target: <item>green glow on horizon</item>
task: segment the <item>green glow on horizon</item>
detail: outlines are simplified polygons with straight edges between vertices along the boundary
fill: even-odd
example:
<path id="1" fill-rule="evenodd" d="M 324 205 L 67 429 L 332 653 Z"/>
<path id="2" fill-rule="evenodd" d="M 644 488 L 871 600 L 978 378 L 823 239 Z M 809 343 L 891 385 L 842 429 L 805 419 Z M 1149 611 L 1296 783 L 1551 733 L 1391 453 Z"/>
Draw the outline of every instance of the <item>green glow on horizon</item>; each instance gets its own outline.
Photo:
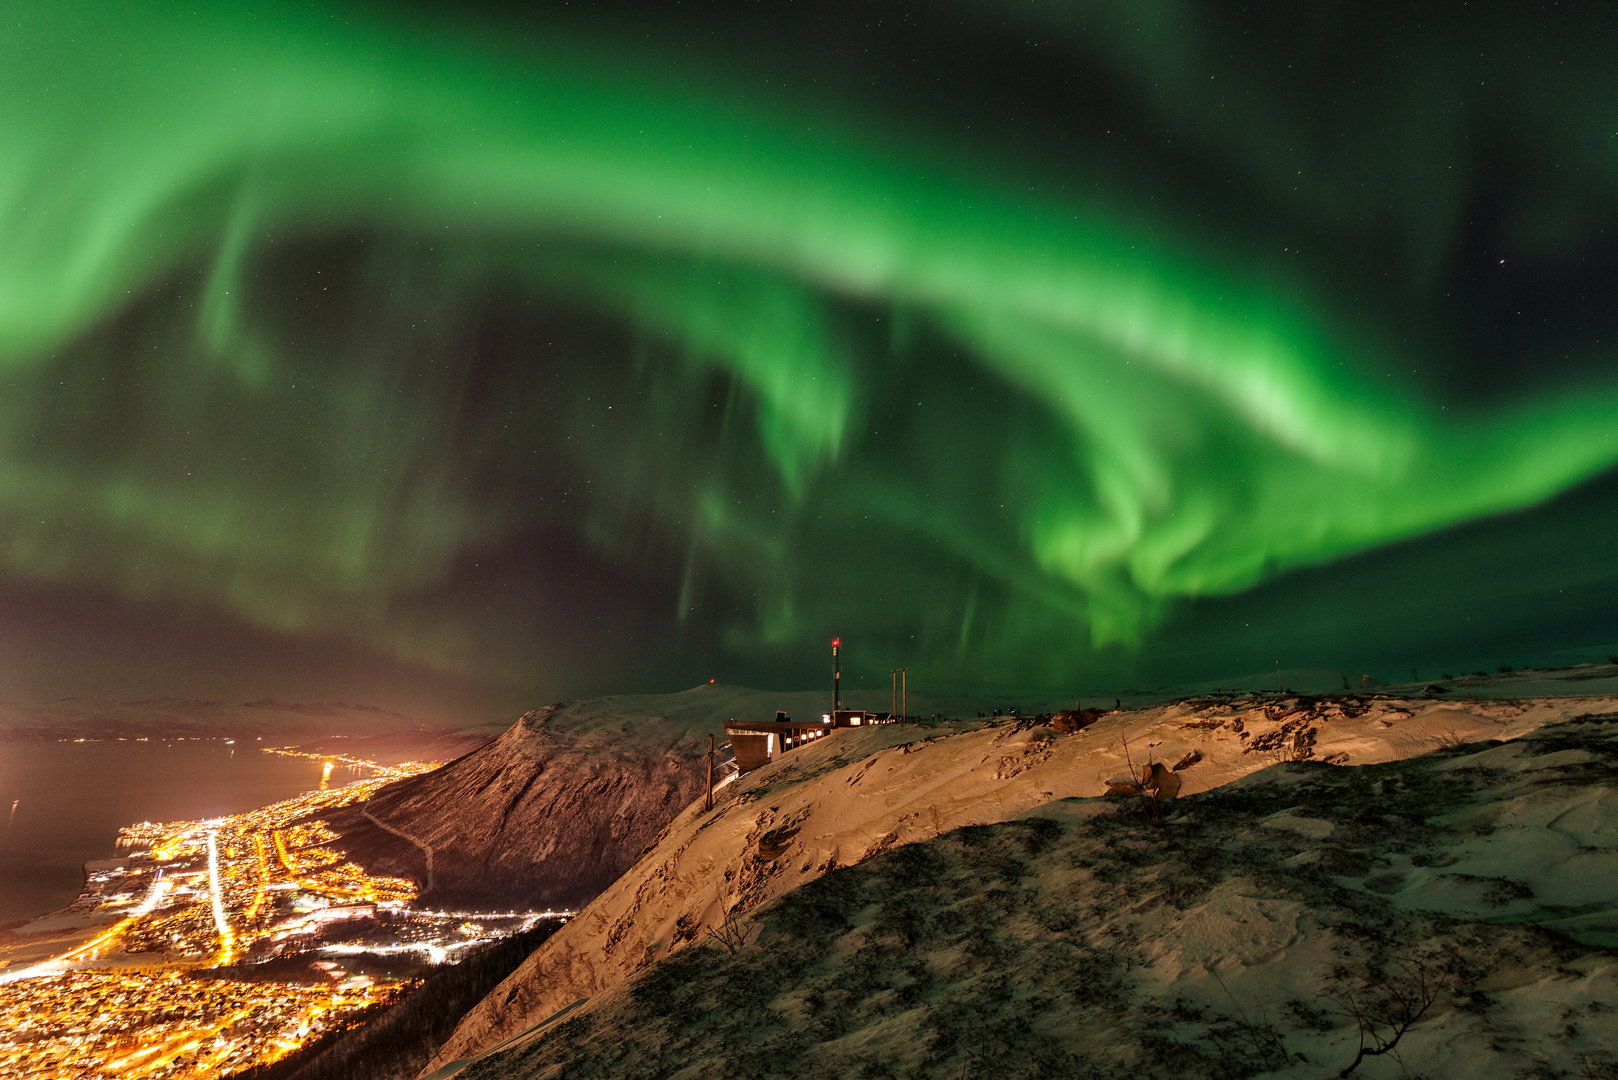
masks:
<path id="1" fill-rule="evenodd" d="M 1180 600 L 1237 593 L 1272 575 L 1546 500 L 1618 461 L 1618 384 L 1547 395 L 1484 415 L 1449 412 L 1380 372 L 1404 365 L 1333 328 L 1327 305 L 1233 257 L 1154 240 L 1153 223 L 1096 203 L 1032 200 L 1005 178 L 849 123 L 838 126 L 751 105 L 720 82 L 671 86 L 634 73 L 628 60 L 558 40 L 549 62 L 524 62 L 291 11 L 113 14 L 96 5 L 24 4 L 18 21 L 32 43 L 0 70 L 0 560 L 12 574 L 226 607 L 264 626 L 358 634 L 454 670 L 476 665 L 438 630 L 399 630 L 401 598 L 443 581 L 461 552 L 510 532 L 526 514 L 520 492 L 478 490 L 444 454 L 455 385 L 400 398 L 395 354 L 410 351 L 400 325 L 418 309 L 450 322 L 490 282 L 597 310 L 681 355 L 629 443 L 609 444 L 576 423 L 571 454 L 597 475 L 570 525 L 604 552 L 631 551 L 647 528 L 758 606 L 731 621 L 728 643 L 740 651 L 813 639 L 838 604 L 883 587 L 924 606 L 938 640 L 996 636 L 1007 648 L 1066 624 L 1090 647 L 1141 643 Z M 317 354 L 299 351 L 285 325 L 334 317 L 320 307 L 273 319 L 255 275 L 279 243 L 317 237 L 394 237 L 390 255 L 372 253 L 373 294 L 394 296 L 388 327 Z M 875 447 L 900 374 L 925 387 L 928 355 L 906 350 L 917 333 L 954 346 L 1038 431 L 1002 436 L 994 427 L 939 440 L 927 461 Z M 121 426 L 50 437 L 63 405 L 57 357 L 101 355 L 107 372 L 140 356 L 147 395 L 115 402 Z M 754 433 L 713 446 L 669 435 L 712 372 L 734 380 Z M 108 327 L 178 279 L 194 289 L 141 353 L 108 351 Z M 885 528 L 913 545 L 871 540 L 837 594 L 814 584 L 843 556 L 835 528 Z M 899 325 L 887 350 L 858 337 L 869 317 Z M 517 401 L 517 409 L 576 408 L 568 402 Z"/>

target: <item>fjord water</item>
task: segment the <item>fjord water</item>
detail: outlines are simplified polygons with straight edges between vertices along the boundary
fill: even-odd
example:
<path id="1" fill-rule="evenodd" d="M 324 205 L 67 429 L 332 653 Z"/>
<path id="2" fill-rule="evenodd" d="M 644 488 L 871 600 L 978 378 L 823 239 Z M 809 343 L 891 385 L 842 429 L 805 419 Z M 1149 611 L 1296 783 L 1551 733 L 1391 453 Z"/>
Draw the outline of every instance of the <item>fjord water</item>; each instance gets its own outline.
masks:
<path id="1" fill-rule="evenodd" d="M 114 856 L 118 829 L 137 821 L 192 820 L 242 812 L 320 787 L 322 761 L 264 753 L 251 744 L 189 741 L 0 742 L 0 926 L 67 906 L 81 890 L 83 862 Z M 329 780 L 335 785 L 359 778 L 352 770 L 338 769 Z"/>

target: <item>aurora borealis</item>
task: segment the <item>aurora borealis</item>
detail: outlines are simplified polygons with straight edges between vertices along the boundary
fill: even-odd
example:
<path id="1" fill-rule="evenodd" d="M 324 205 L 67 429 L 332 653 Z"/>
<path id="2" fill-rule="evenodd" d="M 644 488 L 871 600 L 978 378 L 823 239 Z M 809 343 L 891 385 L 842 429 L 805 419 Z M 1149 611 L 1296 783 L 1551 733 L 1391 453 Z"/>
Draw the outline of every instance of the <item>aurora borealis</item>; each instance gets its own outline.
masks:
<path id="1" fill-rule="evenodd" d="M 242 641 L 320 642 L 512 693 L 563 693 L 616 680 L 778 682 L 818 678 L 821 640 L 841 632 L 870 674 L 904 663 L 935 685 L 1087 688 L 1267 668 L 1283 643 L 1288 666 L 1464 664 L 1612 645 L 1618 444 L 1618 98 L 1596 9 L 1587 15 L 1402 9 L 1369 29 L 1347 9 L 1234 16 L 1213 5 L 947 3 L 765 12 L 747 5 L 512 12 L 400 6 L 28 3 L 7 4 L 0 118 L 0 576 L 13 597 L 63 596 L 76 613 L 104 598 L 150 627 L 200 621 Z"/>

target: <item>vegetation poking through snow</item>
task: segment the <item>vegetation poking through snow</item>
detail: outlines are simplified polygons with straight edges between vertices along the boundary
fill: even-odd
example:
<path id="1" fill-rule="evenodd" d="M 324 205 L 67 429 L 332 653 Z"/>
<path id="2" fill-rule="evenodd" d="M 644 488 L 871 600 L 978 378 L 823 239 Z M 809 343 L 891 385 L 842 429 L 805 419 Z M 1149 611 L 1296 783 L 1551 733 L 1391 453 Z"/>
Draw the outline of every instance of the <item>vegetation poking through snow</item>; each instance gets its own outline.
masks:
<path id="1" fill-rule="evenodd" d="M 1337 1075 L 1347 1077 L 1356 1071 L 1366 1058 L 1395 1053 L 1400 1040 L 1447 992 L 1453 980 L 1447 973 L 1433 964 L 1427 955 L 1402 958 L 1380 964 L 1365 964 L 1359 971 L 1340 975 L 1335 980 L 1340 989 L 1335 999 L 1357 1028 L 1359 1039 L 1356 1057 Z"/>
<path id="2" fill-rule="evenodd" d="M 725 949 L 729 953 L 733 955 L 746 943 L 747 930 L 743 923 L 738 919 L 733 911 L 727 911 L 719 926 L 708 928 L 705 932 L 706 939 Z"/>
<path id="3" fill-rule="evenodd" d="M 1608 869 L 1618 850 L 1590 840 L 1618 829 L 1610 792 L 1618 772 L 1618 730 L 1605 715 L 1538 731 L 1514 742 L 1452 745 L 1409 761 L 1346 768 L 1289 760 L 1235 783 L 1178 801 L 1158 828 L 1130 804 L 1061 799 L 1018 821 L 963 827 L 823 875 L 652 965 L 536 1038 L 472 1063 L 461 1077 L 937 1077 L 1203 1077 L 1232 1080 L 1255 1076 L 1389 1075 L 1393 1066 L 1429 1076 L 1610 1075 L 1608 1047 L 1618 1042 L 1618 898 L 1573 903 L 1581 875 Z"/>
<path id="4" fill-rule="evenodd" d="M 1032 817 L 993 826 L 967 826 L 825 874 L 653 965 L 535 1040 L 470 1064 L 463 1080 L 491 1077 L 1104 1077 L 1246 1077 L 1362 1074 L 1384 1060 L 1426 1075 L 1613 1075 L 1607 1049 L 1618 1037 L 1614 939 L 1598 920 L 1538 898 L 1532 879 L 1467 872 L 1472 861 L 1524 830 L 1523 807 L 1588 804 L 1618 777 L 1618 733 L 1605 716 L 1538 731 L 1517 742 L 1452 745 L 1411 761 L 1350 768 L 1296 760 L 1177 803 L 1164 828 L 1098 800 L 1059 800 Z M 1556 1034 L 1535 1028 L 1536 987 L 1560 1000 L 1586 995 Z"/>

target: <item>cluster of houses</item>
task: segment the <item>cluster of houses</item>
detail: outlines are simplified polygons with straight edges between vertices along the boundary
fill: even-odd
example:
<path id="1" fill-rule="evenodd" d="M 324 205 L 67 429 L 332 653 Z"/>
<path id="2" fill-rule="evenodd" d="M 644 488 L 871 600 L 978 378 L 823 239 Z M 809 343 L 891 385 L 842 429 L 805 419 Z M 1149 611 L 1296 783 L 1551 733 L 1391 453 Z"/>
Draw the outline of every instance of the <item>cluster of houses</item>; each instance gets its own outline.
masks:
<path id="1" fill-rule="evenodd" d="M 773 761 L 780 755 L 826 737 L 840 729 L 895 722 L 898 718 L 889 713 L 879 713 L 850 709 L 835 709 L 831 713 L 823 714 L 818 722 L 794 722 L 785 712 L 777 711 L 772 722 L 725 720 L 724 728 L 732 749 L 738 774 L 749 772 Z M 1101 709 L 1076 708 L 1036 717 L 1064 734 L 1092 725 L 1106 713 Z M 1007 715 L 1017 715 L 1017 710 L 1010 709 Z"/>
<path id="2" fill-rule="evenodd" d="M 724 725 L 739 771 L 745 773 L 767 764 L 781 754 L 828 736 L 835 730 L 894 721 L 890 714 L 848 709 L 837 709 L 815 722 L 795 722 L 783 712 L 777 712 L 774 721 L 763 722 L 727 720 Z"/>

